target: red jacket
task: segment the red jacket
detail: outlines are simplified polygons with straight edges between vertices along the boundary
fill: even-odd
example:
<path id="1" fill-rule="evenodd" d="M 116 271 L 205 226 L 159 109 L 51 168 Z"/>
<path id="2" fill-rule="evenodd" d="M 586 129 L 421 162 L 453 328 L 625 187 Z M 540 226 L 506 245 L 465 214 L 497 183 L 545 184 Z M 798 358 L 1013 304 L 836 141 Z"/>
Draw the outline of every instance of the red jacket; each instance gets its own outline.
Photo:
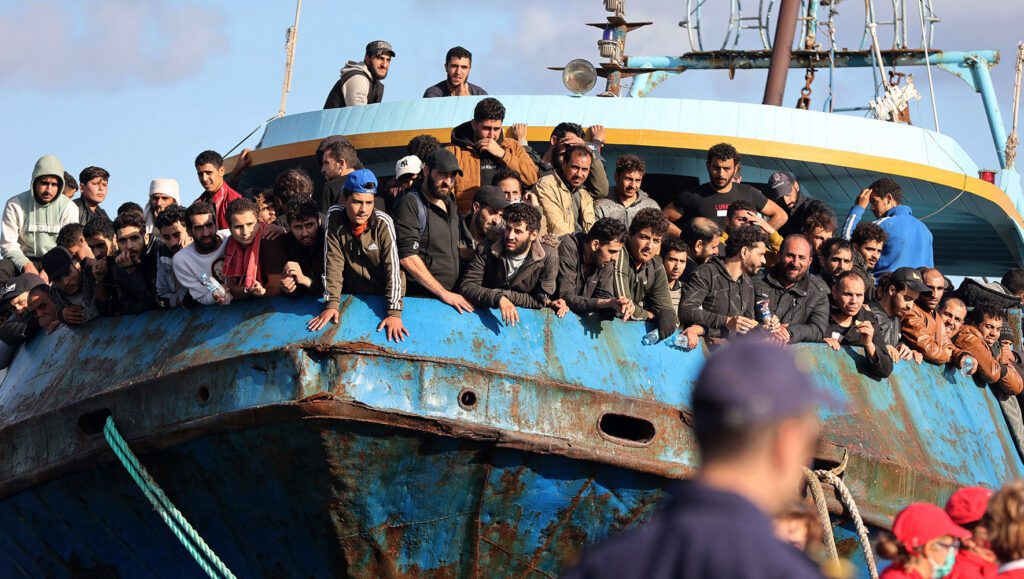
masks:
<path id="1" fill-rule="evenodd" d="M 977 553 L 963 549 L 958 551 L 955 565 L 948 579 L 992 579 L 997 576 L 998 568 L 998 564 L 994 562 L 987 560 Z"/>
<path id="2" fill-rule="evenodd" d="M 203 201 L 213 204 L 215 208 L 217 225 L 218 230 L 230 229 L 226 215 L 226 209 L 228 204 L 232 201 L 242 196 L 232 188 L 224 181 L 222 186 L 215 194 L 211 195 L 205 191 L 196 201 Z"/>
<path id="3" fill-rule="evenodd" d="M 906 570 L 901 563 L 895 563 L 883 571 L 880 575 L 879 579 L 925 579 L 920 574 L 913 570 Z"/>

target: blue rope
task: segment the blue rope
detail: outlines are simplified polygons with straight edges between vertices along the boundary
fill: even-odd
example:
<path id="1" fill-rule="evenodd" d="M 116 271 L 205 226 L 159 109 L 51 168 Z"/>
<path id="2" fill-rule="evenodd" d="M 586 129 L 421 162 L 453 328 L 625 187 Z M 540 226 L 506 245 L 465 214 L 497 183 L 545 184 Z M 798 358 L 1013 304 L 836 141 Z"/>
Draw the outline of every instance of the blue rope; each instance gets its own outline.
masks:
<path id="1" fill-rule="evenodd" d="M 213 579 L 236 579 L 234 575 L 193 528 L 165 494 L 160 487 L 138 460 L 117 429 L 112 416 L 108 416 L 103 429 L 105 438 L 114 453 L 172 532 L 207 575 Z"/>

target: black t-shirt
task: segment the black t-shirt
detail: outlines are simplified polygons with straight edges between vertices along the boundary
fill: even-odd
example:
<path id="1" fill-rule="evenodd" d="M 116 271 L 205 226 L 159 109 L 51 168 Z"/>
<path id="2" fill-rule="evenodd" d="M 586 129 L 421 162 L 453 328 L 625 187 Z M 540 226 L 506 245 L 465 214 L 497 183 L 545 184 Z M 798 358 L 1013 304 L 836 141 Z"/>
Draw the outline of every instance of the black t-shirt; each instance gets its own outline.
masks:
<path id="1" fill-rule="evenodd" d="M 760 191 L 748 185 L 740 184 L 734 184 L 728 193 L 719 193 L 713 190 L 709 184 L 705 183 L 695 190 L 691 189 L 678 194 L 673 202 L 676 209 L 683 214 L 683 221 L 687 221 L 695 217 L 704 217 L 715 221 L 724 230 L 728 206 L 737 201 L 746 201 L 752 203 L 758 211 L 762 211 L 768 200 Z"/>

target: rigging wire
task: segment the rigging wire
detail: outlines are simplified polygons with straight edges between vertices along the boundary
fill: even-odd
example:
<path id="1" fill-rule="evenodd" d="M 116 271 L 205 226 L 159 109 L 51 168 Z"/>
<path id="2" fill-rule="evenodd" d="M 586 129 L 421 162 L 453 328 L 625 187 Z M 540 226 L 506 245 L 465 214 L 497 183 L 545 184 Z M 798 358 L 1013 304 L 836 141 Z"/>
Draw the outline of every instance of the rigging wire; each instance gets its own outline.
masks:
<path id="1" fill-rule="evenodd" d="M 924 50 L 930 97 L 931 101 L 935 131 L 941 134 L 939 119 L 936 103 L 936 98 L 933 81 L 932 71 L 929 52 L 929 44 L 926 31 L 925 16 L 925 0 L 919 0 L 920 15 L 920 19 L 922 31 L 922 46 Z"/>

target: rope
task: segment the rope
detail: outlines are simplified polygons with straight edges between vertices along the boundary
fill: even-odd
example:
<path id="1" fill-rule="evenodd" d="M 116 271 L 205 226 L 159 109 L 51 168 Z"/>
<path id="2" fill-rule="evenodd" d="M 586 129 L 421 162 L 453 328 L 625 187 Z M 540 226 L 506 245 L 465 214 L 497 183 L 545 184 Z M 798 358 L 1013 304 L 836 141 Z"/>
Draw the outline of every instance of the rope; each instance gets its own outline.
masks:
<path id="1" fill-rule="evenodd" d="M 818 470 L 813 473 L 832 485 L 838 493 L 841 502 L 853 521 L 859 538 L 864 556 L 868 566 L 869 574 L 872 579 L 878 579 L 878 574 L 867 528 L 864 524 L 854 499 L 845 484 L 839 476 L 828 470 Z"/>
<path id="2" fill-rule="evenodd" d="M 925 7 L 924 0 L 919 0 L 920 18 L 922 34 L 922 42 L 925 56 L 927 75 L 929 86 L 929 90 L 932 107 L 934 124 L 936 132 L 941 133 L 936 103 L 936 99 L 929 52 L 929 45 L 925 22 Z"/>
<path id="3" fill-rule="evenodd" d="M 168 498 L 160 487 L 133 453 L 117 429 L 112 416 L 108 416 L 103 429 L 105 439 L 117 457 L 162 519 L 204 572 L 212 579 L 236 579 L 234 575 L 200 536 Z"/>
<path id="4" fill-rule="evenodd" d="M 1022 79 L 1022 67 L 1024 67 L 1024 42 L 1018 45 L 1014 91 L 1012 118 L 1012 129 L 1005 146 L 1005 153 L 1007 164 L 1007 168 L 1013 168 L 1015 164 L 1016 150 L 1019 143 L 1017 130 L 1018 126 L 1018 119 L 1020 94 Z"/>
<path id="5" fill-rule="evenodd" d="M 838 561 L 839 558 L 830 517 L 827 507 L 827 502 L 819 479 L 815 472 L 806 467 L 803 467 L 804 475 L 807 485 L 810 489 L 819 520 L 824 532 L 823 539 L 828 558 L 833 561 Z"/>

